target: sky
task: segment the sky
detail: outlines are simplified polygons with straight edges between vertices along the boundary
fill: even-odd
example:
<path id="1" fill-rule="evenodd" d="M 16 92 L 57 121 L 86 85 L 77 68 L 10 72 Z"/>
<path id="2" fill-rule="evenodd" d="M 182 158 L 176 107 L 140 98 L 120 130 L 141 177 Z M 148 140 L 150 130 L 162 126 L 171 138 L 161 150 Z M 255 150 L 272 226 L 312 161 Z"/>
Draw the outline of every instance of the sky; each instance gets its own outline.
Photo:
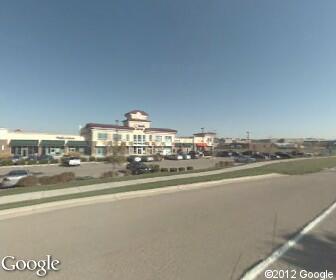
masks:
<path id="1" fill-rule="evenodd" d="M 336 1 L 286 0 L 135 0 L 91 1 L 57 0 L 0 0 L 0 127 L 15 129 L 71 133 L 77 133 L 79 126 L 89 122 L 110 123 L 123 119 L 124 113 L 134 109 L 145 110 L 150 116 L 153 127 L 175 128 L 183 136 L 200 131 L 202 127 L 223 137 L 246 137 L 246 131 L 250 131 L 253 138 L 275 137 L 313 137 L 336 138 Z"/>

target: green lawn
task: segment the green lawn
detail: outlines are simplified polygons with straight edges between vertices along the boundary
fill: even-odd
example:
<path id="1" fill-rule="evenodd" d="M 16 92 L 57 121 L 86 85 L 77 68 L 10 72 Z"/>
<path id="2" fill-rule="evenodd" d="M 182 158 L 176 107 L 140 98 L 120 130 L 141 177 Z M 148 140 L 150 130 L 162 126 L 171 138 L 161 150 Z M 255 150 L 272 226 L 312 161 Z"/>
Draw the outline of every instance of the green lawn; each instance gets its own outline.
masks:
<path id="1" fill-rule="evenodd" d="M 213 175 L 209 175 L 205 176 L 180 179 L 176 179 L 165 181 L 133 185 L 114 188 L 97 191 L 86 192 L 77 194 L 61 196 L 43 199 L 22 202 L 0 205 L 0 210 L 5 209 L 37 204 L 55 201 L 94 196 L 124 192 L 140 190 L 154 189 L 164 187 L 177 185 L 188 184 L 234 178 L 249 176 L 264 175 L 264 174 L 277 173 L 291 175 L 298 175 L 317 172 L 321 171 L 326 168 L 336 167 L 336 157 L 331 158 L 313 159 L 305 159 L 297 161 L 282 163 L 276 163 L 265 166 L 243 170 L 235 171 Z"/>
<path id="2" fill-rule="evenodd" d="M 96 178 L 81 180 L 80 179 L 72 181 L 65 183 L 56 184 L 52 185 L 44 185 L 22 188 L 24 187 L 18 188 L 4 189 L 0 191 L 0 196 L 10 195 L 31 192 L 60 189 L 73 187 L 84 186 L 103 183 L 116 182 L 132 180 L 140 179 L 145 178 L 150 178 L 166 176 L 171 176 L 179 174 L 185 174 L 198 173 L 215 170 L 224 169 L 222 168 L 213 167 L 213 168 L 202 169 L 180 172 L 162 172 L 152 173 L 137 175 L 133 175 L 116 177 L 104 178 Z"/>

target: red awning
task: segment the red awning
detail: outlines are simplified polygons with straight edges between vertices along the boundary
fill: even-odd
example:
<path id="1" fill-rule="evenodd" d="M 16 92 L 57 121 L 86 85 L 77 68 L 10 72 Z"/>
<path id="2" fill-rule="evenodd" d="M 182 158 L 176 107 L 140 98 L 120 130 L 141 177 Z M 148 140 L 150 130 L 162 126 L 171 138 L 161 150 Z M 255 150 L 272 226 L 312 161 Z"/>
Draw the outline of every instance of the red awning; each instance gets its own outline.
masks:
<path id="1" fill-rule="evenodd" d="M 207 147 L 208 146 L 207 143 L 196 143 L 196 146 L 199 147 Z"/>

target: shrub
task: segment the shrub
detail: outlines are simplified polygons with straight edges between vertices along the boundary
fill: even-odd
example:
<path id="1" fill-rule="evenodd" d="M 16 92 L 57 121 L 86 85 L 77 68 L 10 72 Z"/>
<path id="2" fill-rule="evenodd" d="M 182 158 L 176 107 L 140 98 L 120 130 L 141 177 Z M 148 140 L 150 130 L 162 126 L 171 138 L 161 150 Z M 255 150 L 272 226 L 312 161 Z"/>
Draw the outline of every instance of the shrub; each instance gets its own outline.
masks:
<path id="1" fill-rule="evenodd" d="M 168 172 L 169 171 L 168 168 L 161 168 L 161 172 Z"/>
<path id="2" fill-rule="evenodd" d="M 176 168 L 170 168 L 169 171 L 172 172 L 177 172 L 178 169 Z"/>
<path id="3" fill-rule="evenodd" d="M 55 184 L 59 183 L 63 183 L 71 181 L 75 179 L 75 174 L 72 172 L 65 172 L 60 174 L 52 176 L 45 176 L 41 177 L 38 179 L 40 184 L 43 185 Z"/>
<path id="4" fill-rule="evenodd" d="M 33 165 L 37 164 L 37 160 L 30 160 L 26 163 L 29 165 Z"/>
<path id="5" fill-rule="evenodd" d="M 90 156 L 89 158 L 89 162 L 90 160 L 91 162 L 96 160 L 96 158 L 92 156 Z"/>
<path id="6" fill-rule="evenodd" d="M 48 160 L 39 160 L 39 164 L 48 164 Z"/>
<path id="7" fill-rule="evenodd" d="M 184 167 L 179 167 L 178 170 L 179 172 L 183 172 L 187 169 Z"/>
<path id="8" fill-rule="evenodd" d="M 87 162 L 89 160 L 85 157 L 80 157 L 81 162 Z"/>
<path id="9" fill-rule="evenodd" d="M 101 162 L 106 161 L 106 158 L 104 157 L 98 157 L 97 156 L 96 161 Z"/>
<path id="10" fill-rule="evenodd" d="M 189 166 L 188 165 L 187 170 L 190 171 L 194 170 L 194 167 L 193 166 Z"/>
<path id="11" fill-rule="evenodd" d="M 216 163 L 215 166 L 221 168 L 227 167 L 232 165 L 234 163 L 227 161 L 220 161 Z"/>
<path id="12" fill-rule="evenodd" d="M 36 186 L 38 184 L 38 180 L 37 177 L 33 176 L 27 176 L 29 177 L 25 177 L 21 179 L 20 179 L 17 185 L 19 187 L 27 187 Z"/>
<path id="13" fill-rule="evenodd" d="M 57 159 L 54 159 L 50 160 L 51 165 L 52 164 L 56 164 L 59 163 L 59 160 Z"/>
<path id="14" fill-rule="evenodd" d="M 39 184 L 44 185 L 56 184 L 58 183 L 57 181 L 57 177 L 55 176 L 43 176 L 38 178 Z"/>
<path id="15" fill-rule="evenodd" d="M 20 160 L 16 162 L 16 165 L 25 165 L 26 163 L 26 161 L 24 160 Z"/>
<path id="16" fill-rule="evenodd" d="M 117 172 L 112 170 L 113 171 L 108 171 L 103 173 L 100 177 L 101 178 L 110 178 L 115 177 L 119 174 Z"/>
<path id="17" fill-rule="evenodd" d="M 125 175 L 123 176 L 128 176 L 132 174 L 132 173 L 129 169 L 126 169 L 118 171 L 123 174 Z"/>
<path id="18" fill-rule="evenodd" d="M 162 161 L 163 160 L 163 156 L 161 155 L 155 155 L 153 157 L 155 162 L 156 161 Z"/>
<path id="19" fill-rule="evenodd" d="M 71 172 L 65 172 L 57 175 L 55 175 L 57 178 L 58 182 L 67 182 L 71 181 L 75 179 L 75 173 Z"/>
<path id="20" fill-rule="evenodd" d="M 126 163 L 126 157 L 122 155 L 111 155 L 107 157 L 106 156 L 106 160 L 109 164 L 110 163 L 115 166 L 123 164 L 125 161 Z"/>
<path id="21" fill-rule="evenodd" d="M 149 165 L 149 166 L 152 170 L 152 172 L 160 172 L 160 166 L 158 165 Z"/>
<path id="22" fill-rule="evenodd" d="M 0 161 L 0 165 L 5 166 L 13 165 L 13 162 L 12 161 L 7 159 L 8 160 L 2 160 Z"/>

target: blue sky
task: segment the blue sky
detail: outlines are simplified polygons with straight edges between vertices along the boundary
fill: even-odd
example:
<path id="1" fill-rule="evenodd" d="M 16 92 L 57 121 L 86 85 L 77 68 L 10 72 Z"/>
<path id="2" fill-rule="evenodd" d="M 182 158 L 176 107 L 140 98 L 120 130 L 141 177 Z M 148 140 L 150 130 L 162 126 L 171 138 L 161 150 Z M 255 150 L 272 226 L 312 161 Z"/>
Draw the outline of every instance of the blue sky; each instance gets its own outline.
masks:
<path id="1" fill-rule="evenodd" d="M 158 0 L 68 1 L 2 0 L 0 7 L 0 94 L 1 100 L 0 127 L 67 132 L 77 132 L 78 126 L 90 122 L 114 123 L 116 119 L 122 120 L 124 113 L 132 109 L 141 109 L 149 113 L 155 127 L 177 128 L 180 135 L 188 135 L 204 127 L 226 137 L 244 137 L 247 130 L 252 131 L 252 137 L 319 137 L 336 138 L 336 30 L 336 1 L 284 0 L 231 0 Z"/>

